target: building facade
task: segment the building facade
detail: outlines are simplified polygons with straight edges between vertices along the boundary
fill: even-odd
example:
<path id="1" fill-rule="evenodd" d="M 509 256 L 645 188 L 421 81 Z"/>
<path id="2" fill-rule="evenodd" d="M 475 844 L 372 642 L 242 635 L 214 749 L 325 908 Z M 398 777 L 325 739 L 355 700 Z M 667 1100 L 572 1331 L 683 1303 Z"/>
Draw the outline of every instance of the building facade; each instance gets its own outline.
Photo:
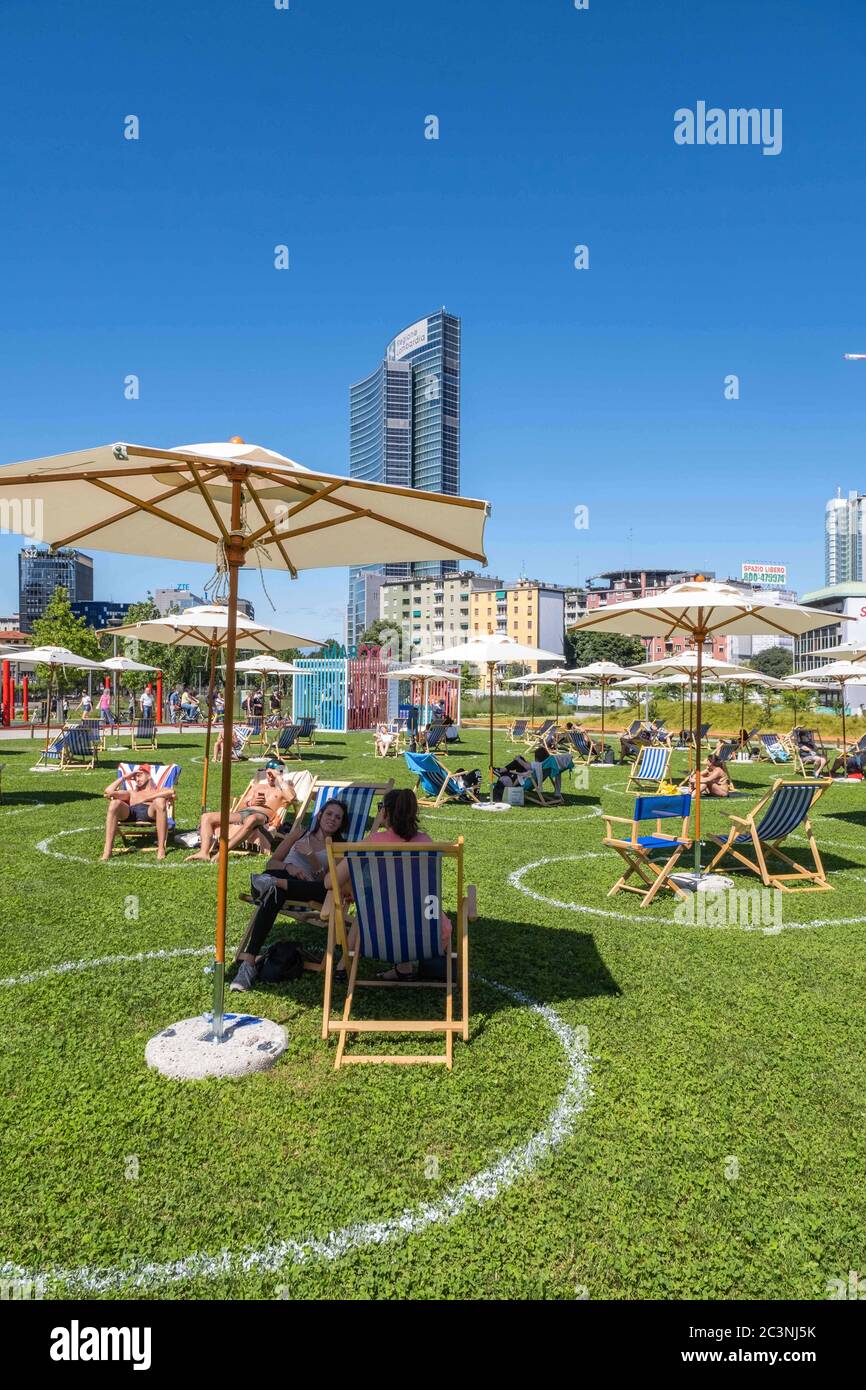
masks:
<path id="1" fill-rule="evenodd" d="M 839 488 L 836 496 L 827 502 L 825 510 L 825 588 L 850 582 L 858 583 L 864 581 L 864 550 L 866 546 L 866 496 L 851 490 L 844 499 Z"/>
<path id="2" fill-rule="evenodd" d="M 469 572 L 460 572 L 436 578 L 417 576 L 409 580 L 387 579 L 382 582 L 379 597 L 379 616 L 401 636 L 400 648 L 402 660 L 412 660 L 463 642 L 472 634 L 472 600 L 475 595 L 501 587 L 500 579 Z"/>
<path id="3" fill-rule="evenodd" d="M 91 557 L 73 549 L 63 549 L 53 552 L 46 547 L 27 546 L 19 552 L 19 602 L 20 630 L 32 633 L 34 622 L 40 617 L 59 584 L 67 590 L 70 602 L 93 600 L 93 561 Z"/>
<path id="4" fill-rule="evenodd" d="M 171 613 L 181 613 L 194 606 L 202 606 L 207 602 L 204 598 L 193 593 L 188 584 L 182 583 L 172 588 L 157 588 L 154 597 L 154 603 L 160 616 L 164 617 Z M 254 621 L 255 615 L 253 604 L 248 600 L 239 597 L 237 607 L 240 614 Z"/>
<path id="5" fill-rule="evenodd" d="M 587 579 L 586 612 L 614 604 L 659 594 L 673 585 L 700 576 L 708 580 L 715 580 L 715 571 L 708 570 L 631 569 L 604 572 Z M 677 655 L 693 645 L 687 638 L 681 636 L 641 638 L 647 662 Z M 705 652 L 719 660 L 730 660 L 730 639 L 724 636 L 715 635 L 705 645 Z"/>
<path id="6" fill-rule="evenodd" d="M 98 630 L 121 625 L 128 621 L 128 615 L 131 604 L 110 601 L 86 600 L 72 603 L 71 607 L 76 616 L 83 617 L 88 626 Z"/>
<path id="7" fill-rule="evenodd" d="M 460 375 L 461 321 L 443 309 L 405 328 L 386 348 L 385 357 L 372 374 L 350 388 L 350 477 L 453 495 L 460 493 Z M 378 594 L 362 581 L 365 574 L 376 574 L 386 580 L 419 576 L 435 579 L 459 572 L 457 561 L 420 562 L 350 569 L 350 587 L 347 614 L 347 643 L 353 647 L 378 613 L 376 605 Z"/>

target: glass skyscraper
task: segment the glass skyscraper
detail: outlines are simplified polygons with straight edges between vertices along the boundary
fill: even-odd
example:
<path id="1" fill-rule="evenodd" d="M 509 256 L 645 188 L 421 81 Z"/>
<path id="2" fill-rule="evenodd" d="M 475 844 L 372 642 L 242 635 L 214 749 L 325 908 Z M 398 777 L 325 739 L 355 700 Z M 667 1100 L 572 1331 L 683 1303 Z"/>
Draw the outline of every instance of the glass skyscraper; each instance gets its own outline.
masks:
<path id="1" fill-rule="evenodd" d="M 350 388 L 350 473 L 351 477 L 459 496 L 460 486 L 460 320 L 443 309 L 410 325 L 393 339 L 374 373 Z M 371 598 L 379 589 L 368 576 L 387 578 L 436 577 L 459 570 L 456 560 L 372 566 L 351 569 L 346 642 L 354 646 L 367 626 L 379 615 L 371 609 Z"/>
<path id="2" fill-rule="evenodd" d="M 70 602 L 93 600 L 93 561 L 91 557 L 75 549 L 63 549 L 53 552 L 46 547 L 27 546 L 19 552 L 19 619 L 21 632 L 31 632 L 35 621 L 41 617 L 58 584 L 66 588 Z"/>

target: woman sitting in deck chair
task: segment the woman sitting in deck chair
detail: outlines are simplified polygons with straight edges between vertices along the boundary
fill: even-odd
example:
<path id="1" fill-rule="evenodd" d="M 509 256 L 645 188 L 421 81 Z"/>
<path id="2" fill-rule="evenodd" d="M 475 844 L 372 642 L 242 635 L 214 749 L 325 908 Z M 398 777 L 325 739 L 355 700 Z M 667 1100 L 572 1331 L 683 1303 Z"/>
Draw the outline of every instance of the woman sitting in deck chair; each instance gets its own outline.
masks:
<path id="1" fill-rule="evenodd" d="M 261 951 L 282 906 L 289 899 L 323 904 L 327 894 L 325 879 L 327 863 L 326 839 L 342 840 L 349 819 L 347 807 L 340 800 L 326 801 L 307 832 L 299 822 L 281 843 L 268 862 L 264 874 L 255 876 L 253 884 L 257 905 L 237 958 L 240 964 L 230 989 L 236 992 L 248 991 L 255 983 Z"/>
<path id="2" fill-rule="evenodd" d="M 107 815 L 103 862 L 110 859 L 119 824 L 123 822 L 155 822 L 157 840 L 157 859 L 164 860 L 168 828 L 168 805 L 175 797 L 174 789 L 154 788 L 151 783 L 150 765 L 142 764 L 135 769 L 130 778 L 120 777 L 106 787 L 103 794 L 110 802 Z"/>
<path id="3" fill-rule="evenodd" d="M 717 754 L 710 754 L 705 766 L 701 771 L 701 795 L 707 797 L 725 798 L 731 794 L 732 786 L 723 761 Z M 693 771 L 686 781 L 680 784 L 679 791 L 695 791 L 695 775 Z"/>
<path id="4" fill-rule="evenodd" d="M 263 851 L 271 850 L 271 842 L 267 831 L 278 824 L 284 812 L 296 799 L 294 788 L 282 779 L 276 769 L 267 768 L 264 781 L 253 781 L 228 817 L 230 828 L 228 847 L 230 851 L 247 840 Z M 196 853 L 186 856 L 188 860 L 214 862 L 217 856 L 221 817 L 219 812 L 204 812 L 200 822 L 200 848 Z"/>

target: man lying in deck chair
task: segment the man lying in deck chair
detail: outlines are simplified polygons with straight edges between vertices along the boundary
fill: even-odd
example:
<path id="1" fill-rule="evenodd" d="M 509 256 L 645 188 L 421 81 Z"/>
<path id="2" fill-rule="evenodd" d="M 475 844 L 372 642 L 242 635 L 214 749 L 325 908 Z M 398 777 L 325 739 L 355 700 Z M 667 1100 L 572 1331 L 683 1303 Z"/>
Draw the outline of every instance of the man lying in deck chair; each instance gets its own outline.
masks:
<path id="1" fill-rule="evenodd" d="M 294 789 L 283 780 L 275 769 L 268 768 L 262 781 L 254 779 L 229 815 L 230 831 L 228 841 L 229 851 L 248 841 L 265 852 L 272 847 L 266 831 L 278 825 L 286 810 L 295 800 Z M 186 859 L 213 862 L 217 856 L 221 817 L 219 812 L 204 812 L 200 822 L 200 848 L 196 853 L 189 855 Z"/>
<path id="2" fill-rule="evenodd" d="M 407 752 L 403 754 L 408 770 L 417 776 L 415 790 L 422 789 L 426 797 L 419 797 L 419 804 L 427 806 L 439 806 L 448 802 L 476 802 L 478 798 L 467 779 L 471 776 L 474 783 L 476 775 L 457 770 L 452 775 L 433 754 Z"/>
<path id="3" fill-rule="evenodd" d="M 803 891 L 833 891 L 827 879 L 809 819 L 809 813 L 816 802 L 832 784 L 830 780 L 799 782 L 777 779 L 770 790 L 746 817 L 730 816 L 731 828 L 727 836 L 710 835 L 720 848 L 708 867 L 708 874 L 729 855 L 750 871 L 759 876 L 765 886 L 788 892 Z M 814 862 L 812 870 L 792 859 L 779 848 L 780 843 L 802 827 Z M 785 873 L 770 869 L 766 860 L 771 855 L 787 864 L 794 871 Z M 745 852 L 750 846 L 755 858 L 751 860 Z M 756 819 L 763 812 L 761 820 Z"/>
<path id="4" fill-rule="evenodd" d="M 126 822 L 139 823 L 151 822 L 155 824 L 157 839 L 157 859 L 164 860 L 168 828 L 168 812 L 176 794 L 174 788 L 157 788 L 152 785 L 150 765 L 142 764 L 135 768 L 129 777 L 120 776 L 106 788 L 103 794 L 110 802 L 107 814 L 103 861 L 110 859 L 115 837 L 121 824 Z"/>

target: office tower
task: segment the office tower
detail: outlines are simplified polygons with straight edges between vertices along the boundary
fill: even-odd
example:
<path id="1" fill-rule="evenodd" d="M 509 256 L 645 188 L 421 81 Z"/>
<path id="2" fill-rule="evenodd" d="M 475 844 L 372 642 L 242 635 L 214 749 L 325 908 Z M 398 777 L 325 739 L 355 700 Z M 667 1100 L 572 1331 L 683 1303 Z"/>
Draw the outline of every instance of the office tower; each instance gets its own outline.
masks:
<path id="1" fill-rule="evenodd" d="M 19 610 L 21 631 L 31 632 L 35 621 L 40 617 L 58 585 L 66 588 L 70 602 L 93 600 L 93 561 L 91 557 L 73 549 L 63 549 L 53 552 L 46 547 L 28 546 L 19 551 Z"/>
<path id="2" fill-rule="evenodd" d="M 350 475 L 354 478 L 455 495 L 460 492 L 460 320 L 443 309 L 407 327 L 392 340 L 374 373 L 350 388 Z M 350 590 L 347 617 L 347 643 L 354 646 L 367 626 L 377 617 L 378 587 L 364 576 L 375 575 L 381 579 L 440 578 L 458 571 L 456 560 L 357 567 L 350 570 Z"/>
<path id="3" fill-rule="evenodd" d="M 864 545 L 866 534 L 866 496 L 855 491 L 850 491 L 846 499 L 841 496 L 841 489 L 837 489 L 837 496 L 827 502 L 825 510 L 825 585 L 830 586 L 841 583 L 862 582 L 864 578 Z"/>

